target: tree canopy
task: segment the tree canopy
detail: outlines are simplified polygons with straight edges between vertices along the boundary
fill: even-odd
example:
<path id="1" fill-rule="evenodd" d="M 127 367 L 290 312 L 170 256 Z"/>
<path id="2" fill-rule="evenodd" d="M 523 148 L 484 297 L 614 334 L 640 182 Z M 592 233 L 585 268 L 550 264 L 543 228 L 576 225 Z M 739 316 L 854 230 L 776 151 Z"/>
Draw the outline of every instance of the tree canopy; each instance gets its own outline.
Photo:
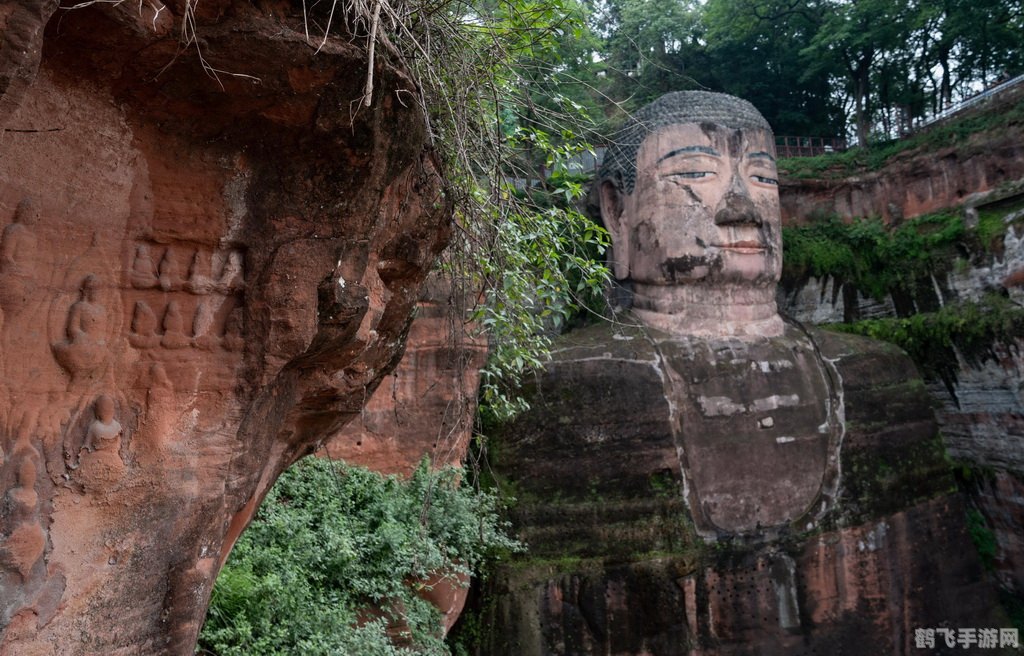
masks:
<path id="1" fill-rule="evenodd" d="M 730 93 L 753 101 L 779 134 L 810 136 L 854 136 L 860 143 L 899 136 L 917 122 L 1003 79 L 1024 71 L 1024 55 L 1019 36 L 1024 28 L 1024 0 L 583 0 L 575 11 L 585 16 L 589 35 L 567 41 L 555 70 L 576 102 L 600 110 L 597 116 L 614 122 L 625 113 L 672 89 L 705 89 Z"/>

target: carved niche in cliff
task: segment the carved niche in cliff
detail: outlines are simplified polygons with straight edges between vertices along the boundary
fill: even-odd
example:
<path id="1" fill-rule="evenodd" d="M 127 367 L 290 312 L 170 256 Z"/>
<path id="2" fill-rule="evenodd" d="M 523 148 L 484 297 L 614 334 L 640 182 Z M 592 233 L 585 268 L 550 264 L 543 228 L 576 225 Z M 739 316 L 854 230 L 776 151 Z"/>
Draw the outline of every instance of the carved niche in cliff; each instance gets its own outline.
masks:
<path id="1" fill-rule="evenodd" d="M 608 150 L 599 183 L 602 216 L 613 240 L 612 264 L 628 309 L 610 322 L 569 333 L 555 345 L 555 357 L 538 379 L 532 410 L 503 431 L 496 470 L 519 491 L 518 525 L 532 555 L 504 571 L 490 588 L 495 592 L 493 653 L 809 654 L 828 653 L 881 654 L 913 651 L 913 627 L 989 625 L 994 599 L 964 530 L 961 499 L 954 493 L 927 394 L 905 354 L 876 342 L 807 328 L 779 316 L 774 300 L 782 253 L 774 142 L 769 126 L 750 103 L 720 93 L 686 92 L 667 95 L 638 112 Z M 553 572 L 550 561 L 568 558 L 583 559 Z"/>

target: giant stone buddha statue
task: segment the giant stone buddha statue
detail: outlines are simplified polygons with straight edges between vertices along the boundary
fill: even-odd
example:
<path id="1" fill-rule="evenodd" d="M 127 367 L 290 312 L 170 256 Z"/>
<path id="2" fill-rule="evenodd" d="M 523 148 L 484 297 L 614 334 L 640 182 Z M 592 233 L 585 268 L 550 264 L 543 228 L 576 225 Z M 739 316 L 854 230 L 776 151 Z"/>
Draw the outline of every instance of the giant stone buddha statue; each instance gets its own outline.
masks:
<path id="1" fill-rule="evenodd" d="M 556 342 L 553 360 L 537 378 L 530 411 L 499 432 L 494 468 L 520 499 L 513 519 L 531 550 L 493 579 L 489 619 L 495 626 L 486 654 L 863 654 L 914 653 L 915 627 L 988 626 L 994 597 L 964 529 L 962 500 L 955 490 L 925 390 L 909 359 L 895 347 L 857 337 L 805 327 L 778 314 L 775 297 L 783 257 L 773 132 L 758 111 L 745 100 L 717 93 L 693 91 L 668 94 L 637 112 L 610 145 L 597 183 L 602 219 L 613 237 L 612 271 L 628 297 L 627 310 L 597 325 L 571 332 Z"/>

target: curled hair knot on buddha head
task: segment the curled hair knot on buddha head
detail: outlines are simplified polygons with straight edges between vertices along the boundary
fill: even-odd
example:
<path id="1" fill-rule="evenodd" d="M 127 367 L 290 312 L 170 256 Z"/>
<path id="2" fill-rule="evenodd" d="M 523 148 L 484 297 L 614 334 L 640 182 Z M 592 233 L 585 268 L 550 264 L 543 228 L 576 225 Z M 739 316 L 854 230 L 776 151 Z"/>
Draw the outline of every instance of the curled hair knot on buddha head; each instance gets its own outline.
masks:
<path id="1" fill-rule="evenodd" d="M 613 138 L 607 149 L 598 178 L 598 184 L 608 181 L 627 194 L 632 193 L 635 186 L 637 154 L 642 143 L 647 136 L 667 126 L 689 123 L 709 123 L 736 129 L 759 129 L 771 132 L 770 126 L 757 109 L 748 101 L 726 94 L 704 91 L 681 91 L 666 94 L 635 112 L 623 127 Z"/>

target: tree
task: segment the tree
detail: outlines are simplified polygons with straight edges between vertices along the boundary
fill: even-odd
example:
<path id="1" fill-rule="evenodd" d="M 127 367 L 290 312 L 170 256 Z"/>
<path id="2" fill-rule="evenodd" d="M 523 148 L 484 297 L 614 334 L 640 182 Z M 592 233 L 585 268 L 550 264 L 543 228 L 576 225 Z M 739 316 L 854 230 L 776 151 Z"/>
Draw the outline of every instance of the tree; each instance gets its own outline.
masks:
<path id="1" fill-rule="evenodd" d="M 692 0 L 613 0 L 607 3 L 603 16 L 606 32 L 605 36 L 604 59 L 611 82 L 608 94 L 619 101 L 624 102 L 627 109 L 639 107 L 669 91 L 692 88 L 696 86 L 694 75 L 699 75 L 705 54 L 699 5 Z"/>
<path id="2" fill-rule="evenodd" d="M 807 73 L 810 64 L 804 51 L 810 44 L 824 20 L 820 7 L 808 0 L 761 0 L 753 3 L 742 0 L 709 0 L 704 9 L 703 19 L 707 27 L 705 36 L 711 65 L 706 80 L 708 86 L 748 99 L 763 113 L 777 133 L 800 135 L 837 135 L 845 132 L 845 118 L 842 106 L 831 93 L 830 78 L 835 73 L 826 66 L 816 68 L 813 73 Z"/>

